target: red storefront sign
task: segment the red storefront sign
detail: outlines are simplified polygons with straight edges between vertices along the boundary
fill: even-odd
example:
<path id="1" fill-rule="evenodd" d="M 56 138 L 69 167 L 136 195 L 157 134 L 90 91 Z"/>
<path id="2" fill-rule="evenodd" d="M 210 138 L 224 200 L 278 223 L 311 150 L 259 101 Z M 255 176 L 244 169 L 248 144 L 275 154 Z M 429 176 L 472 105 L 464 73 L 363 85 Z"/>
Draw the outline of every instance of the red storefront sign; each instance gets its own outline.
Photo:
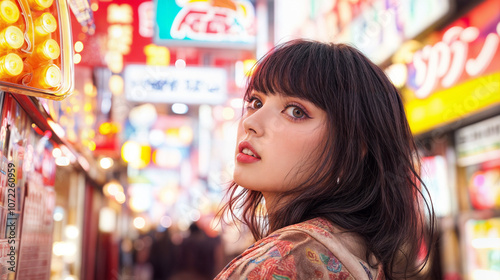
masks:
<path id="1" fill-rule="evenodd" d="M 415 92 L 415 96 L 422 99 L 427 97 L 433 92 L 452 87 L 472 78 L 500 71 L 500 13 L 500 2 L 496 0 L 488 0 L 468 14 L 452 24 L 442 32 L 434 34 L 431 38 L 439 38 L 437 42 L 428 45 L 414 54 L 412 63 L 408 67 L 409 72 L 408 85 Z"/>
<path id="2" fill-rule="evenodd" d="M 87 35 L 81 30 L 81 26 L 77 23 L 75 18 L 73 18 L 73 35 L 75 43 L 80 40 L 85 46 L 81 53 L 82 59 L 80 65 L 97 66 L 105 66 L 111 63 L 107 61 L 114 59 L 118 56 L 123 64 L 137 63 L 141 64 L 145 64 L 147 60 L 147 46 L 152 45 L 152 41 L 154 21 L 154 12 L 153 1 L 149 0 L 115 0 L 111 2 L 99 2 L 98 8 L 94 13 L 96 29 L 94 35 Z"/>

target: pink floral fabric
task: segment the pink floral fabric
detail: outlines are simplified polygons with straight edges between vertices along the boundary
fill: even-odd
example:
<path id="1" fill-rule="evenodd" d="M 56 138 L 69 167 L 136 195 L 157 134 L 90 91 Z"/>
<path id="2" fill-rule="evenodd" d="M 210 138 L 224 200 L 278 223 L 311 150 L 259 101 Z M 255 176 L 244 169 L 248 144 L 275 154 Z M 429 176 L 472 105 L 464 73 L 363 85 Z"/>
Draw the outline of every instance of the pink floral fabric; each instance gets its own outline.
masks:
<path id="1" fill-rule="evenodd" d="M 321 218 L 316 218 L 311 220 L 283 228 L 260 240 L 251 246 L 231 262 L 216 276 L 215 280 L 238 279 L 258 280 L 265 279 L 275 280 L 314 279 L 347 280 L 354 279 L 385 280 L 381 266 L 376 269 L 371 268 L 365 261 L 351 255 L 348 259 L 336 255 L 329 249 L 339 247 L 345 248 L 343 244 L 335 244 L 340 240 L 338 230 L 326 220 Z M 340 259 L 348 260 L 350 267 L 346 266 Z M 338 252 L 349 252 L 340 250 L 334 250 Z"/>

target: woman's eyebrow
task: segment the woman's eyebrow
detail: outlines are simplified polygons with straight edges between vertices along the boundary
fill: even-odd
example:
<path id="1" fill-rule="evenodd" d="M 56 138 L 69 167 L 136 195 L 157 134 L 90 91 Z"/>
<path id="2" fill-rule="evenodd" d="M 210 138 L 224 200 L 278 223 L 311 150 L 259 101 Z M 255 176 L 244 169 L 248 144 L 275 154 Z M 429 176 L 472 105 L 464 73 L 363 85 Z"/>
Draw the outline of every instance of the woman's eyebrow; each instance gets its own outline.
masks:
<path id="1" fill-rule="evenodd" d="M 299 97 L 283 96 L 283 99 L 286 101 L 291 102 L 295 102 L 300 103 L 300 104 L 309 108 L 316 108 L 321 109 L 312 102 L 306 99 L 300 98 Z"/>

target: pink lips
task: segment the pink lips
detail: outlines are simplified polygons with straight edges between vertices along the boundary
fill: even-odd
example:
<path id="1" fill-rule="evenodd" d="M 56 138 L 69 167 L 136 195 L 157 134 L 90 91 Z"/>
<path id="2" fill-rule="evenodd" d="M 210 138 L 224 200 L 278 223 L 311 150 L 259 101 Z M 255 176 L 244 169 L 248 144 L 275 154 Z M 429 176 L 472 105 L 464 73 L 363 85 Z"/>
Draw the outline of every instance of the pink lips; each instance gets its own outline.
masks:
<path id="1" fill-rule="evenodd" d="M 249 142 L 245 141 L 243 141 L 239 143 L 238 148 L 239 152 L 236 157 L 236 160 L 241 163 L 252 163 L 261 160 L 259 155 L 256 152 Z M 247 154 L 242 153 L 243 149 L 244 149 L 247 148 L 253 152 L 255 156 L 245 155 Z"/>

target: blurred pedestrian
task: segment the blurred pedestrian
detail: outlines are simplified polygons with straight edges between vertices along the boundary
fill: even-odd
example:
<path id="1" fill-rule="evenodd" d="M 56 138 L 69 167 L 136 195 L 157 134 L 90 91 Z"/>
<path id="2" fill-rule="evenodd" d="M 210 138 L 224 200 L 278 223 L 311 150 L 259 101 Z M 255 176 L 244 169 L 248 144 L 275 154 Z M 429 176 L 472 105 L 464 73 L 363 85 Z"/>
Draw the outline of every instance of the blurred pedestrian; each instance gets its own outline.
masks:
<path id="1" fill-rule="evenodd" d="M 168 280 L 175 272 L 177 262 L 178 250 L 176 245 L 172 242 L 169 229 L 168 228 L 163 231 L 155 232 L 153 242 L 150 250 L 149 263 L 151 263 L 153 270 L 153 280 Z"/>
<path id="2" fill-rule="evenodd" d="M 141 280 L 152 280 L 153 269 L 151 263 L 149 262 L 149 258 L 152 242 L 152 238 L 150 234 L 144 234 L 134 241 L 134 264 L 133 275 L 134 279 Z"/>
<path id="3" fill-rule="evenodd" d="M 189 228 L 189 234 L 182 242 L 180 248 L 179 261 L 178 265 L 179 271 L 169 280 L 212 280 L 218 272 L 216 268 L 220 267 L 216 261 L 222 258 L 218 255 L 221 251 L 220 248 L 221 242 L 219 237 L 209 237 L 196 223 L 192 223 Z"/>
<path id="4" fill-rule="evenodd" d="M 381 69 L 368 60 L 360 51 L 346 45 L 303 40 L 295 40 L 276 47 L 257 63 L 245 94 L 246 107 L 238 128 L 234 181 L 229 190 L 230 199 L 224 210 L 233 215 L 241 206 L 243 221 L 247 224 L 258 241 L 230 263 L 215 279 L 390 279 L 407 278 L 418 273 L 429 256 L 425 254 L 423 262 L 416 259 L 423 240 L 431 250 L 430 241 L 424 238 L 428 225 L 432 237 L 434 230 L 434 213 L 430 201 L 422 194 L 426 189 L 418 174 L 418 157 L 400 95 Z M 264 199 L 266 212 L 263 220 L 259 210 Z M 423 210 L 428 210 L 429 224 Z"/>

